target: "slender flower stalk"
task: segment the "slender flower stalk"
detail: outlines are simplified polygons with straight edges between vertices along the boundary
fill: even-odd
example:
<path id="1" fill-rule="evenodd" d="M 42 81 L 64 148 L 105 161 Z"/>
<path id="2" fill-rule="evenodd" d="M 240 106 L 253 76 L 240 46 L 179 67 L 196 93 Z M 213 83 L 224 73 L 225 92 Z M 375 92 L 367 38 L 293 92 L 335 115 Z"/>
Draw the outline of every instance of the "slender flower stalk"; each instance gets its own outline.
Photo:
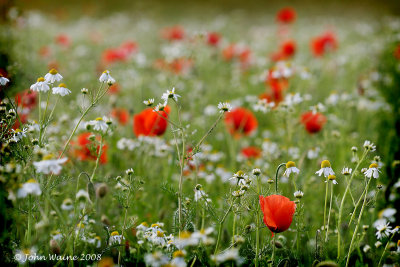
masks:
<path id="1" fill-rule="evenodd" d="M 331 211 L 332 207 L 333 195 L 333 182 L 329 182 L 331 183 L 330 202 L 329 210 L 328 215 L 326 230 L 326 233 L 325 242 L 329 241 L 328 240 L 328 236 L 330 220 Z"/>
<path id="2" fill-rule="evenodd" d="M 366 205 L 367 194 L 370 183 L 372 179 L 370 177 L 367 183 L 364 195 L 363 203 L 361 208 L 356 226 L 350 243 L 348 254 L 347 253 L 346 267 L 349 265 L 350 256 L 352 251 L 353 244 L 358 231 L 363 213 L 364 209 Z M 355 211 L 354 212 L 355 214 Z"/>
<path id="3" fill-rule="evenodd" d="M 286 166 L 286 163 L 281 163 L 277 168 L 275 176 L 275 193 L 279 192 L 278 191 L 278 177 L 279 169 L 284 166 Z"/>
<path id="4" fill-rule="evenodd" d="M 325 194 L 324 211 L 324 216 L 323 223 L 324 221 L 323 229 L 326 233 L 326 237 L 327 236 L 327 232 L 326 227 L 327 229 L 326 222 L 326 211 L 327 207 L 328 191 L 329 188 L 327 187 L 329 186 L 328 181 L 329 181 L 327 177 L 325 182 L 326 184 L 325 190 Z"/>
<path id="5" fill-rule="evenodd" d="M 362 163 L 366 156 L 369 150 L 365 150 L 361 158 L 358 162 L 348 181 L 345 191 L 343 195 L 339 209 L 338 219 L 337 226 L 338 237 L 337 240 L 337 260 L 339 260 L 341 255 L 341 230 L 342 216 L 344 204 L 348 192 L 351 192 L 350 186 L 353 179 L 361 163 Z"/>
<path id="6" fill-rule="evenodd" d="M 259 231 L 260 225 L 260 218 L 259 211 L 260 213 L 260 208 L 261 207 L 257 206 L 256 215 L 256 251 L 255 266 L 258 267 L 259 261 L 259 257 L 260 239 L 260 235 Z M 260 185 L 260 179 L 259 175 L 256 176 L 257 180 L 257 201 L 261 194 Z"/>
<path id="7" fill-rule="evenodd" d="M 227 217 L 233 206 L 233 200 L 232 200 L 230 205 L 228 209 L 219 223 L 219 227 L 218 231 L 217 240 L 214 252 L 214 256 L 215 255 L 218 253 L 219 245 L 221 237 L 221 236 L 223 225 Z"/>

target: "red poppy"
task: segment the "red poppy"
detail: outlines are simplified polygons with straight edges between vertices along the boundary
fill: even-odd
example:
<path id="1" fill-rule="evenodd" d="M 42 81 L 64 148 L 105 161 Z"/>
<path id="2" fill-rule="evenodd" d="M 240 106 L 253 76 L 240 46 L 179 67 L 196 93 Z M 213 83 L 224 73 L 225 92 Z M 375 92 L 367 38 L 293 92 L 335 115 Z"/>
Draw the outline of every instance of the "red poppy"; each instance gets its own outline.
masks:
<path id="1" fill-rule="evenodd" d="M 113 94 L 118 94 L 120 91 L 120 85 L 118 83 L 114 83 L 116 84 L 111 85 L 108 90 L 108 93 Z"/>
<path id="2" fill-rule="evenodd" d="M 240 45 L 234 44 L 230 44 L 222 50 L 222 55 L 224 59 L 224 60 L 229 61 L 236 59 L 240 62 L 242 67 L 245 68 L 249 66 L 251 59 L 251 51 L 248 47 Z"/>
<path id="3" fill-rule="evenodd" d="M 394 57 L 398 60 L 400 60 L 400 44 L 398 44 L 395 49 L 394 52 Z"/>
<path id="4" fill-rule="evenodd" d="M 262 152 L 260 148 L 252 146 L 250 146 L 248 147 L 242 148 L 241 153 L 245 158 L 251 159 L 260 158 L 261 156 L 261 152 Z"/>
<path id="5" fill-rule="evenodd" d="M 129 117 L 129 113 L 126 109 L 120 108 L 114 108 L 111 113 L 111 116 L 116 119 L 122 125 L 126 125 L 128 123 Z"/>
<path id="6" fill-rule="evenodd" d="M 94 144 L 93 143 L 90 139 L 89 141 L 89 136 L 92 134 L 88 132 L 80 134 L 77 138 L 77 141 L 72 144 L 75 146 L 75 153 L 77 157 L 78 158 L 83 161 L 91 160 L 95 160 L 97 159 L 97 155 L 96 155 L 90 150 L 90 146 Z M 107 163 L 107 145 L 103 145 L 102 149 L 102 153 L 100 156 L 100 163 L 104 164 Z M 98 145 L 95 153 L 99 153 L 100 146 Z"/>
<path id="7" fill-rule="evenodd" d="M 212 46 L 217 46 L 219 44 L 221 37 L 221 35 L 219 33 L 215 32 L 209 32 L 207 35 L 207 43 Z"/>
<path id="8" fill-rule="evenodd" d="M 51 54 L 51 50 L 49 46 L 42 46 L 39 50 L 38 52 L 39 54 L 42 58 L 46 58 L 50 56 Z"/>
<path id="9" fill-rule="evenodd" d="M 102 57 L 102 61 L 104 65 L 107 65 L 118 62 L 122 62 L 127 61 L 130 55 L 138 51 L 138 46 L 136 42 L 131 41 L 127 41 L 123 43 L 118 47 L 113 48 L 109 48 L 103 51 Z"/>
<path id="10" fill-rule="evenodd" d="M 15 121 L 13 127 L 12 125 L 12 129 L 17 129 L 21 127 L 20 120 L 23 125 L 24 124 L 28 121 L 28 119 L 29 111 L 29 110 L 24 109 L 23 112 L 26 111 L 28 112 L 28 113 L 18 113 L 19 119 L 19 121 L 17 118 Z"/>
<path id="11" fill-rule="evenodd" d="M 258 124 L 258 122 L 256 118 L 250 110 L 243 108 L 239 107 L 234 109 L 230 112 L 226 113 L 225 118 L 225 123 L 228 128 L 229 132 L 233 135 L 238 136 L 242 133 L 246 135 L 248 135 L 252 133 L 257 128 Z"/>
<path id="12" fill-rule="evenodd" d="M 318 112 L 314 113 L 311 111 L 304 113 L 303 114 L 301 117 L 301 123 L 305 124 L 304 125 L 306 130 L 311 134 L 312 134 L 316 133 L 320 131 L 327 120 L 325 116 L 323 114 L 319 113 Z"/>
<path id="13" fill-rule="evenodd" d="M 152 108 L 148 108 L 142 111 L 141 113 L 134 115 L 134 119 L 133 130 L 136 136 L 142 136 L 140 135 L 151 136 L 160 136 L 164 134 L 168 125 L 167 121 L 161 117 L 161 115 L 165 118 L 167 118 L 170 111 L 170 108 L 167 106 L 164 110 L 159 112 L 160 114 L 155 113 Z"/>
<path id="14" fill-rule="evenodd" d="M 71 45 L 71 41 L 68 35 L 64 34 L 59 34 L 59 35 L 55 37 L 55 42 L 59 45 L 65 48 L 67 48 Z"/>
<path id="15" fill-rule="evenodd" d="M 27 90 L 17 93 L 16 97 L 15 95 L 15 100 L 18 106 L 25 108 L 29 110 L 35 107 L 37 99 L 37 93 L 28 89 Z"/>
<path id="16" fill-rule="evenodd" d="M 275 61 L 286 60 L 291 58 L 295 55 L 296 51 L 296 45 L 295 41 L 291 40 L 287 40 L 281 44 L 279 51 L 273 54 L 272 55 L 272 60 Z"/>
<path id="17" fill-rule="evenodd" d="M 263 220 L 266 226 L 271 230 L 272 236 L 276 233 L 279 233 L 285 231 L 290 227 L 296 207 L 296 204 L 288 198 L 280 195 L 271 195 L 265 197 L 261 195 L 259 197 L 260 206 L 263 213 Z"/>
<path id="18" fill-rule="evenodd" d="M 318 36 L 311 40 L 311 44 L 310 44 L 312 52 L 315 57 L 320 57 L 327 53 L 327 52 L 331 52 L 337 49 L 338 44 L 337 43 L 337 39 L 334 33 L 330 32 L 327 32 L 323 34 L 319 36 Z"/>
<path id="19" fill-rule="evenodd" d="M 162 28 L 161 34 L 162 38 L 163 38 L 170 41 L 175 41 L 184 39 L 185 35 L 185 33 L 183 27 L 179 25 L 175 25 L 177 26 L 167 27 L 163 29 Z"/>
<path id="20" fill-rule="evenodd" d="M 293 23 L 296 19 L 296 12 L 293 8 L 289 7 L 285 7 L 278 11 L 277 15 L 276 16 L 276 20 L 281 23 Z"/>

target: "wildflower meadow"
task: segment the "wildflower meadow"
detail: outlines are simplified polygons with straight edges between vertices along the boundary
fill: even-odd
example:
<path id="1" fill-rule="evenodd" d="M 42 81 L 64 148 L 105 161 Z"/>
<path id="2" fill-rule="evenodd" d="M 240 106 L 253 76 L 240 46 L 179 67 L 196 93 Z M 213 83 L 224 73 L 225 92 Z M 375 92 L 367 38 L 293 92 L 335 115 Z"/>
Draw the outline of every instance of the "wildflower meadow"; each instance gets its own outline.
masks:
<path id="1" fill-rule="evenodd" d="M 395 8 L 384 11 L 372 8 L 353 16 L 356 8 L 337 0 L 338 10 L 331 11 L 315 0 L 316 10 L 288 1 L 246 9 L 246 3 L 240 3 L 240 7 L 215 9 L 209 1 L 173 11 L 180 1 L 145 3 L 135 5 L 141 12 L 129 11 L 133 4 L 128 1 L 79 3 L 83 6 L 43 1 L 0 1 L 2 6 L 0 28 L 0 236 L 1 266 L 191 266 L 400 266 L 400 18 Z"/>

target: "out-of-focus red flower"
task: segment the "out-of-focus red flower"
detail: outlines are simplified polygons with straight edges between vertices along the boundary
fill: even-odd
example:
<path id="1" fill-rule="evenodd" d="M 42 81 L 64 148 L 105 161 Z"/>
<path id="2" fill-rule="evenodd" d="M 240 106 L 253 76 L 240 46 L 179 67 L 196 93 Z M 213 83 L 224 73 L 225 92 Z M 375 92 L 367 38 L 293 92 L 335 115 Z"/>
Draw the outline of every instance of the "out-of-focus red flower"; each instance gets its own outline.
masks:
<path id="1" fill-rule="evenodd" d="M 177 75 L 186 74 L 190 71 L 193 65 L 193 61 L 192 59 L 182 58 L 177 58 L 170 61 L 167 61 L 163 59 L 158 59 L 154 62 L 154 66 L 157 70 L 158 69 L 171 72 Z"/>
<path id="2" fill-rule="evenodd" d="M 229 61 L 236 59 L 240 62 L 242 67 L 246 67 L 250 64 L 251 58 L 251 51 L 248 47 L 240 45 L 234 44 L 230 44 L 222 50 L 222 56 L 224 60 Z"/>
<path id="3" fill-rule="evenodd" d="M 142 135 L 147 136 L 160 136 L 164 134 L 168 125 L 167 121 L 161 117 L 161 115 L 165 118 L 167 118 L 170 111 L 170 109 L 167 105 L 163 111 L 159 111 L 160 114 L 155 113 L 152 108 L 148 108 L 142 111 L 141 113 L 134 115 L 133 131 L 137 137 Z"/>
<path id="4" fill-rule="evenodd" d="M 272 54 L 271 59 L 274 61 L 286 60 L 291 58 L 295 55 L 296 51 L 296 44 L 294 40 L 285 40 L 281 45 L 279 51 Z"/>
<path id="5" fill-rule="evenodd" d="M 42 46 L 39 50 L 39 52 L 38 52 L 41 57 L 44 58 L 48 58 L 51 54 L 51 50 L 49 46 Z"/>
<path id="6" fill-rule="evenodd" d="M 302 114 L 301 118 L 301 122 L 305 127 L 306 131 L 312 134 L 319 132 L 327 121 L 326 117 L 322 114 L 317 112 L 315 114 L 311 111 Z"/>
<path id="7" fill-rule="evenodd" d="M 88 132 L 81 134 L 77 136 L 77 141 L 72 143 L 74 147 L 74 152 L 77 158 L 83 161 L 94 161 L 97 159 L 97 155 L 92 154 L 92 153 L 89 147 L 93 145 L 93 141 L 89 140 L 89 136 L 92 134 Z M 104 144 L 102 148 L 102 152 L 100 156 L 100 163 L 103 164 L 107 163 L 107 145 Z M 100 145 L 97 145 L 96 154 L 99 153 L 100 147 Z"/>
<path id="8" fill-rule="evenodd" d="M 207 35 L 207 43 L 212 46 L 217 46 L 219 44 L 221 37 L 221 35 L 219 33 L 215 32 L 209 32 Z"/>
<path id="9" fill-rule="evenodd" d="M 242 148 L 241 153 L 245 158 L 252 159 L 260 158 L 261 156 L 261 152 L 262 152 L 260 148 L 258 147 L 250 146 L 248 147 Z"/>
<path id="10" fill-rule="evenodd" d="M 129 119 L 129 113 L 126 109 L 120 108 L 114 108 L 111 113 L 111 116 L 116 119 L 122 125 L 126 125 L 128 123 Z"/>
<path id="11" fill-rule="evenodd" d="M 230 112 L 226 113 L 225 118 L 225 123 L 228 129 L 231 134 L 238 137 L 242 134 L 248 135 L 252 133 L 253 131 L 257 129 L 258 123 L 257 119 L 256 118 L 251 111 L 245 108 L 240 107 L 234 109 Z"/>
<path id="12" fill-rule="evenodd" d="M 48 64 L 48 69 L 55 69 L 59 70 L 59 68 L 60 70 L 59 65 L 57 61 L 50 61 Z"/>
<path id="13" fill-rule="evenodd" d="M 265 99 L 269 102 L 274 102 L 278 105 L 284 98 L 284 91 L 288 88 L 289 84 L 288 78 L 280 77 L 277 78 L 273 76 L 274 69 L 270 69 L 268 72 L 265 82 L 266 86 L 270 87 L 270 92 L 267 92 L 261 95 L 260 96 L 261 99 Z"/>
<path id="14" fill-rule="evenodd" d="M 109 87 L 108 92 L 108 93 L 113 94 L 118 94 L 120 91 L 120 85 L 117 83 L 115 83 Z"/>
<path id="15" fill-rule="evenodd" d="M 278 11 L 276 18 L 277 22 L 281 23 L 285 23 L 285 24 L 289 23 L 293 23 L 296 19 L 296 11 L 291 7 L 285 7 Z"/>
<path id="16" fill-rule="evenodd" d="M 264 197 L 260 194 L 259 199 L 260 206 L 263 213 L 263 220 L 266 226 L 271 230 L 272 236 L 276 233 L 279 233 L 285 231 L 290 227 L 296 207 L 296 204 L 288 198 L 280 195 L 272 195 Z"/>
<path id="17" fill-rule="evenodd" d="M 163 38 L 170 41 L 176 41 L 184 39 L 185 35 L 184 29 L 183 27 L 179 25 L 175 25 L 175 26 L 163 28 L 161 32 L 161 34 L 162 38 Z"/>
<path id="18" fill-rule="evenodd" d="M 394 52 L 394 57 L 398 60 L 400 60 L 400 44 L 398 44 L 395 49 Z"/>
<path id="19" fill-rule="evenodd" d="M 316 57 L 320 57 L 327 53 L 327 52 L 331 52 L 337 49 L 338 45 L 337 39 L 335 34 L 332 32 L 325 32 L 325 33 L 312 39 L 310 44 L 311 50 L 314 56 Z"/>
<path id="20" fill-rule="evenodd" d="M 24 124 L 28 121 L 28 118 L 29 112 L 24 112 L 22 113 L 18 113 L 19 119 L 19 121 L 17 118 L 15 121 L 13 127 L 12 125 L 12 129 L 17 129 L 21 127 L 20 120 L 23 125 Z"/>
<path id="21" fill-rule="evenodd" d="M 102 58 L 102 63 L 106 66 L 113 63 L 127 61 L 130 55 L 137 52 L 138 48 L 138 46 L 136 42 L 131 41 L 127 41 L 123 43 L 118 47 L 114 48 L 109 48 L 103 51 Z"/>
<path id="22" fill-rule="evenodd" d="M 67 48 L 71 45 L 71 41 L 69 36 L 65 34 L 60 34 L 55 37 L 55 42 L 59 45 L 65 48 Z"/>
<path id="23" fill-rule="evenodd" d="M 17 93 L 16 97 L 15 95 L 15 100 L 18 106 L 19 106 L 26 109 L 32 109 L 36 105 L 37 99 L 37 93 L 28 89 L 27 90 Z"/>

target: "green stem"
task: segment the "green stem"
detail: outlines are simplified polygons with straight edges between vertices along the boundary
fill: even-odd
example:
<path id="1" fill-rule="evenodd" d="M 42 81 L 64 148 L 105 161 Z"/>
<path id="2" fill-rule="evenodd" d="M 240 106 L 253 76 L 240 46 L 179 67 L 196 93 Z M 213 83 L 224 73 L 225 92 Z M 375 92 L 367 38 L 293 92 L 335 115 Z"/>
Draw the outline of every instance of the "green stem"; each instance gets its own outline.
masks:
<path id="1" fill-rule="evenodd" d="M 331 182 L 331 189 L 330 200 L 330 204 L 329 208 L 327 224 L 326 229 L 326 233 L 325 242 L 329 241 L 328 240 L 328 236 L 330 220 L 331 211 L 332 207 L 333 193 L 333 182 Z"/>
<path id="2" fill-rule="evenodd" d="M 323 229 L 326 233 L 326 209 L 327 205 L 328 193 L 328 179 L 327 177 L 325 182 L 326 184 L 325 196 L 324 211 L 324 216 L 323 220 L 324 226 L 323 224 Z"/>
<path id="3" fill-rule="evenodd" d="M 272 246 L 272 255 L 271 259 L 272 263 L 272 266 L 274 266 L 275 256 L 275 242 L 276 234 L 274 234 L 273 238 L 272 242 L 273 240 L 272 244 L 273 248 Z"/>
<path id="4" fill-rule="evenodd" d="M 343 196 L 341 202 L 339 210 L 338 219 L 337 229 L 338 233 L 337 246 L 338 251 L 337 252 L 337 260 L 341 259 L 340 258 L 341 248 L 341 235 L 340 231 L 341 226 L 343 209 L 345 200 L 348 192 L 352 193 L 351 192 L 350 188 L 353 178 L 361 163 L 364 159 L 368 152 L 368 150 L 365 150 L 363 154 L 361 159 L 360 159 L 352 173 L 348 182 Z"/>
<path id="5" fill-rule="evenodd" d="M 219 224 L 219 228 L 218 233 L 216 245 L 214 253 L 214 255 L 216 255 L 218 251 L 220 241 L 221 237 L 222 228 L 227 216 L 232 208 L 233 204 L 233 201 L 232 201 L 228 209 L 224 215 L 222 219 Z"/>
<path id="6" fill-rule="evenodd" d="M 368 182 L 366 186 L 363 203 L 361 209 L 356 226 L 351 241 L 348 253 L 346 263 L 346 267 L 349 265 L 349 261 L 352 250 L 352 247 L 360 224 L 364 209 L 366 205 L 367 194 L 369 185 L 372 179 L 373 178 L 369 178 Z"/>
<path id="7" fill-rule="evenodd" d="M 276 195 L 278 191 L 278 177 L 279 169 L 284 166 L 286 166 L 286 163 L 281 163 L 277 168 L 275 178 L 275 191 Z"/>
<path id="8" fill-rule="evenodd" d="M 99 146 L 99 150 L 96 161 L 95 166 L 93 170 L 92 174 L 90 178 L 90 181 L 93 181 L 94 176 L 98 166 L 102 152 L 103 142 L 103 135 L 101 135 L 100 145 Z"/>
<path id="9" fill-rule="evenodd" d="M 382 266 L 382 261 L 386 252 L 386 251 L 388 247 L 391 242 L 392 239 L 394 235 L 394 233 L 393 233 L 390 238 L 386 244 L 383 252 L 380 258 L 378 265 L 378 267 Z"/>
<path id="10" fill-rule="evenodd" d="M 256 251 L 255 266 L 258 267 L 259 259 L 259 254 L 260 238 L 259 234 L 260 222 L 259 214 L 260 208 L 259 210 L 259 205 L 257 205 L 256 216 Z M 257 178 L 257 201 L 261 193 L 260 190 L 260 180 L 258 175 Z"/>

